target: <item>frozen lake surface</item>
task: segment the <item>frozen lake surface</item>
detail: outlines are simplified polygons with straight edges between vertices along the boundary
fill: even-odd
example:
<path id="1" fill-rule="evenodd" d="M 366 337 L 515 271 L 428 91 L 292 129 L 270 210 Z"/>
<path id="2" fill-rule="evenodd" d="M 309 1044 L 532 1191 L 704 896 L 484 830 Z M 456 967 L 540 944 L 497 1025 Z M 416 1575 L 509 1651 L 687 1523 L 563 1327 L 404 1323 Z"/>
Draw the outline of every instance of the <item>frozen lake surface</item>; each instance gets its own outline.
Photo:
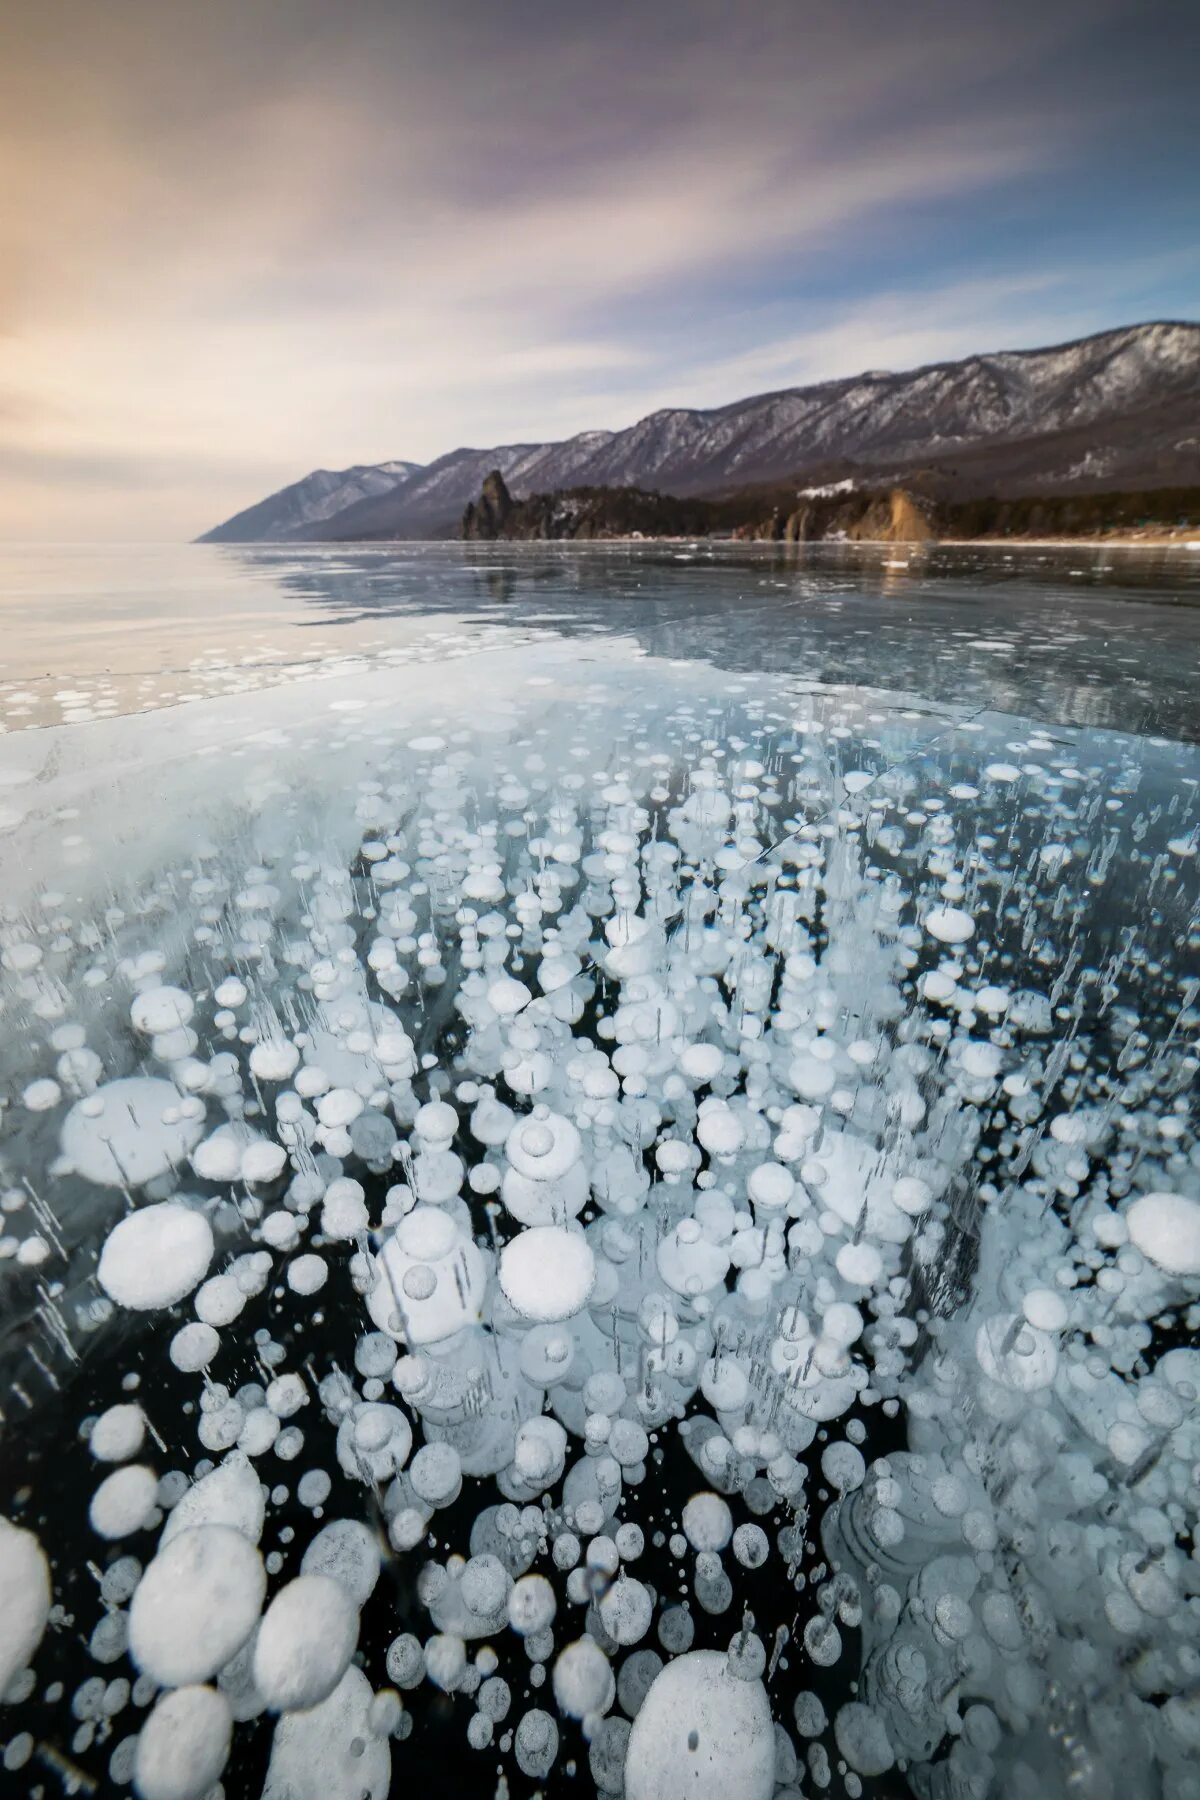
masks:
<path id="1" fill-rule="evenodd" d="M 9 731 L 31 725 L 71 723 L 377 667 L 406 666 L 533 636 L 628 636 L 645 655 L 707 661 L 741 673 L 777 673 L 918 692 L 927 700 L 973 701 L 1066 723 L 1200 736 L 1200 691 L 1194 610 L 1200 605 L 1200 555 L 1181 547 L 1134 550 L 1082 544 L 1069 549 L 800 547 L 699 543 L 598 546 L 511 545 L 271 546 L 230 549 L 194 546 L 0 547 L 0 724 Z"/>
<path id="2" fill-rule="evenodd" d="M 0 1098 L 0 1721 L 5 1793 L 138 1792 L 146 1798 L 570 1794 L 795 1800 L 796 1795 L 1191 1800 L 1200 1750 L 1200 1143 L 1200 558 L 1185 551 L 801 548 L 683 545 L 0 550 Z"/>

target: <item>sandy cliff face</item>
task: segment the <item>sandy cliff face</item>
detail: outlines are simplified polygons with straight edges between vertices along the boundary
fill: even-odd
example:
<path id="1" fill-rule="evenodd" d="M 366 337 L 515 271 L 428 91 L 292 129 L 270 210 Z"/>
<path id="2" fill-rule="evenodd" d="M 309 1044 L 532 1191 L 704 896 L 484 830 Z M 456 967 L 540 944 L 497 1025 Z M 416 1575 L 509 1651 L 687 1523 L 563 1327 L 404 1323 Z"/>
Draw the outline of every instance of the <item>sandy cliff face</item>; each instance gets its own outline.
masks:
<path id="1" fill-rule="evenodd" d="M 915 496 L 897 487 L 884 496 L 871 502 L 857 523 L 847 528 L 847 537 L 855 541 L 876 541 L 906 543 L 929 541 L 937 535 L 929 514 Z"/>
<path id="2" fill-rule="evenodd" d="M 778 505 L 768 517 L 736 526 L 733 534 L 736 538 L 800 543 L 841 537 L 851 541 L 924 542 L 939 535 L 930 506 L 912 493 L 898 487 L 882 492 L 862 491 L 806 497 L 791 512 Z"/>

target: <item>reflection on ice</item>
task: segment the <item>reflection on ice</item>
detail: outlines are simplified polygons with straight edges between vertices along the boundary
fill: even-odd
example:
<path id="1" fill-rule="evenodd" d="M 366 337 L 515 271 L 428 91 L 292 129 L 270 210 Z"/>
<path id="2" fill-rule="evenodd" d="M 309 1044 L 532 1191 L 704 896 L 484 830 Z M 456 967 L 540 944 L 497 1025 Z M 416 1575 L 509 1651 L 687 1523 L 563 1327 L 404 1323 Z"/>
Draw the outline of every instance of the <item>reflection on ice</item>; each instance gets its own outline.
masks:
<path id="1" fill-rule="evenodd" d="M 4 763 L 28 800 L 3 928 L 5 1409 L 11 1442 L 0 1529 L 0 1648 L 8 1767 L 175 1800 L 207 1794 L 381 1795 L 412 1780 L 490 1794 L 575 1777 L 607 1795 L 790 1797 L 804 1790 L 931 1796 L 1186 1796 L 1200 1742 L 1194 1548 L 1200 1457 L 1198 1038 L 1200 759 L 1178 742 L 1051 726 L 983 708 L 643 656 L 607 637 L 582 660 L 561 640 L 445 669 L 416 685 L 390 671 L 131 720 L 8 742 Z"/>
<path id="2" fill-rule="evenodd" d="M 1157 549 L 912 546 L 903 560 L 874 545 L 744 545 L 709 541 L 692 544 L 456 544 L 79 547 L 68 555 L 0 547 L 0 621 L 6 649 L 0 687 L 0 730 L 101 721 L 135 711 L 410 669 L 562 635 L 588 646 L 619 632 L 654 657 L 702 659 L 751 674 L 804 672 L 822 682 L 917 692 L 932 700 L 1090 726 L 1197 739 L 1200 711 L 1200 558 L 1185 546 Z"/>

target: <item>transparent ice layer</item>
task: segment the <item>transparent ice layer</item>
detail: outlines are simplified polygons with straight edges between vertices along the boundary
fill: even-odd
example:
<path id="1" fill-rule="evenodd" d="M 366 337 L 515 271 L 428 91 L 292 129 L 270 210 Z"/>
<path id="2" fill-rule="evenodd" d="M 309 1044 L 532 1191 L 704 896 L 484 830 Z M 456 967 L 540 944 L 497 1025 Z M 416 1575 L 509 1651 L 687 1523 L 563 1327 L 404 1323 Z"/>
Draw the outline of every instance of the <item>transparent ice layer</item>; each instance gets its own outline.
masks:
<path id="1" fill-rule="evenodd" d="M 990 659 L 1031 655 L 1038 629 L 1025 589 L 1009 612 L 968 560 L 949 613 L 932 577 L 912 591 L 909 630 L 847 564 L 844 624 L 828 568 L 714 560 L 711 630 L 691 584 L 661 552 L 526 563 L 557 608 L 466 636 L 427 613 L 424 663 L 369 658 L 352 670 L 6 738 L 2 1003 L 0 1658 L 5 1771 L 16 1785 L 190 1796 L 555 1793 L 794 1800 L 799 1793 L 1183 1798 L 1193 1793 L 1200 1734 L 1195 1532 L 1200 1493 L 1200 1147 L 1200 755 L 1153 684 L 1172 635 L 1154 611 L 1130 685 L 1058 616 L 1057 667 L 997 674 Z M 974 612 L 957 695 L 923 654 L 940 622 Z M 609 569 L 616 611 L 604 630 L 563 593 Z M 761 594 L 729 623 L 745 580 L 790 581 L 786 607 Z M 405 551 L 412 581 L 436 589 L 439 564 Z M 456 561 L 448 610 L 479 569 Z M 1004 705 L 1054 695 L 1053 715 Z"/>

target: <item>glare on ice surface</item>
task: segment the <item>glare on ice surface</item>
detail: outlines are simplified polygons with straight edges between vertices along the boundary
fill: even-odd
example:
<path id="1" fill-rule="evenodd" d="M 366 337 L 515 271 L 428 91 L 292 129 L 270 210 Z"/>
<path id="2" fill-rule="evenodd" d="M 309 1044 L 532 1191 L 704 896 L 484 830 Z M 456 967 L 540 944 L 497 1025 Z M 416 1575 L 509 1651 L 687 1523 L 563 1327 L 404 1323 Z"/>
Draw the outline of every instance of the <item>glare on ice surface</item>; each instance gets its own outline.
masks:
<path id="1" fill-rule="evenodd" d="M 1195 930 L 1196 767 L 1181 747 L 1099 734 L 1053 743 L 1014 717 L 916 716 L 881 695 L 609 657 L 601 673 L 553 649 L 490 664 L 471 700 L 433 678 L 398 709 L 392 676 L 355 678 L 303 720 L 277 695 L 269 761 L 226 700 L 160 734 L 164 805 L 139 840 L 120 895 L 96 886 L 104 818 L 64 846 L 46 811 L 28 823 L 29 889 L 4 922 L 6 1014 L 21 1025 L 10 1156 L 33 1190 L 6 1176 L 4 1258 L 52 1376 L 103 1352 L 122 1377 L 85 1425 L 88 1479 L 78 1540 L 63 1546 L 0 1523 L 0 1654 L 16 1720 L 70 1562 L 100 1573 L 72 1602 L 89 1659 L 73 1697 L 80 1749 L 148 1798 L 232 1791 L 246 1734 L 267 1721 L 267 1795 L 380 1794 L 410 1779 L 407 1740 L 426 1702 L 446 1694 L 462 1744 L 517 1780 L 552 1781 L 570 1759 L 602 1794 L 787 1795 L 832 1779 L 853 1797 L 894 1772 L 932 1800 L 1068 1792 L 1185 1798 L 1200 1737 L 1192 1538 L 1196 1520 L 1200 1162 L 1196 1148 L 1197 988 L 1177 950 Z M 184 826 L 201 748 L 228 785 L 207 796 L 207 839 Z M 393 1577 L 411 1582 L 412 1620 L 377 1629 Z M 114 725 L 111 807 L 123 805 Z"/>

